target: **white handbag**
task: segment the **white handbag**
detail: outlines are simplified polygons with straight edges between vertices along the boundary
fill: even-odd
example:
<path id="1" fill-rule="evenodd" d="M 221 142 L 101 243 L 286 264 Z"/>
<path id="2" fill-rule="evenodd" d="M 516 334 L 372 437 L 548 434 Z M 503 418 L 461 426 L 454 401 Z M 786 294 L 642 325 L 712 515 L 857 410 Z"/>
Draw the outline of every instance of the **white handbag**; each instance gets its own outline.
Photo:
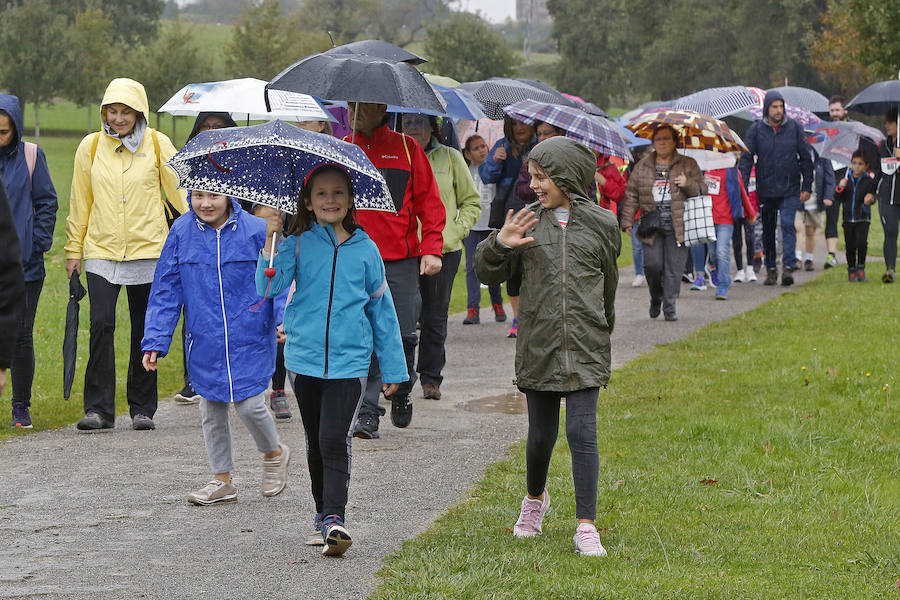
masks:
<path id="1" fill-rule="evenodd" d="M 712 212 L 712 197 L 708 195 L 703 195 L 688 198 L 685 203 L 684 216 L 684 245 L 692 246 L 716 241 L 715 228 Z"/>

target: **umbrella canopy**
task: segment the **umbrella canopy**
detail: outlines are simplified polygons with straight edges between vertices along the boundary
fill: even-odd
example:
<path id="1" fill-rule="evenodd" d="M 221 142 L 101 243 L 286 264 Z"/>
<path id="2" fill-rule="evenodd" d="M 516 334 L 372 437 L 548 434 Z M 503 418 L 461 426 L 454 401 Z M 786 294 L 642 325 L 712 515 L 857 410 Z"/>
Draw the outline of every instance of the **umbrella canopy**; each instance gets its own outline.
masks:
<path id="1" fill-rule="evenodd" d="M 605 118 L 610 118 L 608 114 L 601 108 L 595 104 L 584 100 L 580 97 L 565 93 L 562 93 L 565 97 L 574 102 L 577 107 L 589 114 Z"/>
<path id="2" fill-rule="evenodd" d="M 432 87 L 440 94 L 446 104 L 445 110 L 439 112 L 426 109 L 408 108 L 390 105 L 387 108 L 387 112 L 395 112 L 416 113 L 448 116 L 454 119 L 478 120 L 486 117 L 482 105 L 469 92 L 456 88 L 443 86 L 432 83 Z"/>
<path id="3" fill-rule="evenodd" d="M 814 90 L 806 88 L 794 86 L 782 86 L 773 88 L 767 91 L 776 91 L 780 93 L 784 99 L 785 104 L 801 108 L 811 112 L 822 113 L 829 113 L 828 99 L 820 93 Z"/>
<path id="4" fill-rule="evenodd" d="M 626 137 L 617 124 L 607 119 L 590 115 L 579 108 L 544 103 L 531 100 L 523 100 L 503 108 L 504 112 L 515 119 L 533 125 L 538 121 L 542 121 L 566 131 L 566 136 L 582 143 L 590 148 L 603 154 L 617 156 L 626 160 L 634 160 L 627 146 Z"/>
<path id="5" fill-rule="evenodd" d="M 871 115 L 884 115 L 893 107 L 900 105 L 900 78 L 871 84 L 854 97 L 847 106 L 847 109 Z"/>
<path id="6" fill-rule="evenodd" d="M 496 77 L 487 80 L 463 83 L 458 88 L 470 92 L 483 105 L 485 114 L 491 119 L 500 120 L 504 118 L 503 107 L 516 102 L 529 99 L 547 103 L 571 106 L 573 102 L 554 89 L 539 82 L 530 82 L 523 80 Z"/>
<path id="7" fill-rule="evenodd" d="M 638 136 L 652 140 L 653 133 L 660 125 L 671 125 L 679 134 L 678 147 L 689 149 L 706 150 L 720 152 L 747 151 L 742 141 L 724 122 L 703 114 L 685 110 L 664 109 L 643 114 L 635 121 L 626 126 Z"/>
<path id="8" fill-rule="evenodd" d="M 811 112 L 802 108 L 791 105 L 787 105 L 785 109 L 786 116 L 798 122 L 802 127 L 806 127 L 822 123 L 821 119 Z M 763 115 L 761 106 L 754 106 L 745 111 L 734 115 L 735 117 L 750 120 L 761 120 Z"/>
<path id="9" fill-rule="evenodd" d="M 415 65 L 429 62 L 424 58 L 386 41 L 369 39 L 371 40 L 362 40 L 334 47 L 326 51 L 325 54 L 360 54 L 395 62 L 403 62 Z"/>
<path id="10" fill-rule="evenodd" d="M 845 165 L 849 165 L 853 153 L 859 148 L 860 138 L 865 137 L 877 143 L 885 139 L 884 135 L 878 130 L 856 121 L 841 121 L 816 124 L 806 128 L 808 134 L 807 141 L 815 150 L 819 156 Z"/>
<path id="11" fill-rule="evenodd" d="M 737 161 L 734 153 L 724 153 L 705 150 L 687 149 L 682 149 L 679 153 L 694 159 L 702 171 L 724 169 L 734 167 Z"/>
<path id="12" fill-rule="evenodd" d="M 228 112 L 236 119 L 252 119 L 256 120 L 277 118 L 299 120 L 335 120 L 328 112 L 314 97 L 302 93 L 280 92 L 271 98 L 271 111 L 267 110 L 264 95 L 266 82 L 255 78 L 237 79 L 213 82 L 188 84 L 171 97 L 157 112 L 164 112 L 177 116 L 196 116 L 202 112 Z"/>
<path id="13" fill-rule="evenodd" d="M 672 103 L 672 107 L 678 109 L 685 109 L 704 114 L 720 119 L 727 116 L 733 115 L 758 103 L 757 97 L 744 86 L 730 86 L 705 89 L 677 99 Z"/>
<path id="14" fill-rule="evenodd" d="M 79 302 L 87 292 L 80 282 L 80 276 L 74 271 L 69 280 L 70 296 L 66 311 L 66 321 L 62 351 L 63 355 L 63 396 L 65 400 L 69 399 L 74 379 L 77 356 L 77 339 L 79 324 L 79 315 L 80 307 Z"/>
<path id="15" fill-rule="evenodd" d="M 190 141 L 167 162 L 178 176 L 179 187 L 214 192 L 277 208 L 291 214 L 296 213 L 297 198 L 307 174 L 320 165 L 331 163 L 345 167 L 353 183 L 354 203 L 357 209 L 396 212 L 383 176 L 372 164 L 361 148 L 333 137 L 304 130 L 279 120 L 260 125 L 203 131 Z"/>
<path id="16" fill-rule="evenodd" d="M 304 93 L 328 100 L 375 103 L 411 108 L 425 109 L 441 112 L 445 109 L 444 103 L 421 73 L 412 64 L 384 60 L 365 55 L 343 54 L 314 54 L 298 61 L 284 70 L 266 85 L 266 102 L 271 102 L 274 90 L 280 90 Z"/>

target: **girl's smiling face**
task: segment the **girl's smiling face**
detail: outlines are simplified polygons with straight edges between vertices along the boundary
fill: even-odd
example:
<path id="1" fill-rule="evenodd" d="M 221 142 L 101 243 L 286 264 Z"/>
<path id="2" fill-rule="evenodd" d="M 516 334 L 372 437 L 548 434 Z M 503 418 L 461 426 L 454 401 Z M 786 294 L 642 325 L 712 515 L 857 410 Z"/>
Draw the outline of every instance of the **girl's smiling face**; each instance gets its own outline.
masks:
<path id="1" fill-rule="evenodd" d="M 568 197 L 553 181 L 539 165 L 533 160 L 529 160 L 528 165 L 528 169 L 530 176 L 530 187 L 543 207 L 547 209 L 552 209 L 560 206 L 568 209 L 570 205 Z"/>
<path id="2" fill-rule="evenodd" d="M 211 227 L 216 229 L 222 226 L 228 219 L 230 212 L 231 204 L 230 200 L 227 196 L 210 192 L 198 190 L 191 190 L 191 206 L 197 216 Z"/>
<path id="3" fill-rule="evenodd" d="M 311 183 L 310 197 L 305 206 L 314 213 L 317 223 L 322 226 L 331 225 L 336 229 L 341 226 L 343 220 L 350 208 L 351 201 L 346 179 L 338 173 L 331 171 L 327 171 L 313 175 Z"/>

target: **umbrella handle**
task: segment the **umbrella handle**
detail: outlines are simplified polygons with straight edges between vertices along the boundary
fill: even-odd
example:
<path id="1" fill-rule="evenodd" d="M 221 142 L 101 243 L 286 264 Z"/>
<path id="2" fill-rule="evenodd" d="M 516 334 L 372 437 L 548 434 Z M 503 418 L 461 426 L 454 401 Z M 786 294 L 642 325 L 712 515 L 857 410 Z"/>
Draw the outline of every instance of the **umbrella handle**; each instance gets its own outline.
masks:
<path id="1" fill-rule="evenodd" d="M 269 265 L 264 271 L 265 276 L 271 280 L 276 273 L 276 271 L 273 266 L 274 257 L 275 253 L 275 244 L 276 240 L 277 232 L 273 232 L 272 241 L 272 251 L 270 254 Z"/>
<path id="2" fill-rule="evenodd" d="M 225 173 L 230 173 L 231 169 L 229 168 L 225 168 L 219 165 L 212 157 L 212 147 L 208 152 L 208 158 L 212 165 L 217 169 Z M 227 148 L 227 143 L 224 141 L 218 141 L 213 143 L 213 147 L 217 144 L 221 144 Z"/>

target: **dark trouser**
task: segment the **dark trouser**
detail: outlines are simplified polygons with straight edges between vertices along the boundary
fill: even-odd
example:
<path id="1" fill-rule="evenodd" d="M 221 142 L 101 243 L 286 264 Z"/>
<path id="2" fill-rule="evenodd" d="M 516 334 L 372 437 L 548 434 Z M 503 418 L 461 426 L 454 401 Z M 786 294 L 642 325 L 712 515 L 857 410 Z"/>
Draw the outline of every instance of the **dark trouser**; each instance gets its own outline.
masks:
<path id="1" fill-rule="evenodd" d="M 416 325 L 421 309 L 421 298 L 419 290 L 419 258 L 411 258 L 402 260 L 385 262 L 386 278 L 391 293 L 399 323 L 409 377 L 408 381 L 399 384 L 396 394 L 400 396 L 406 396 L 410 394 L 417 377 L 414 367 L 417 341 Z M 378 399 L 381 392 L 382 382 L 381 374 L 377 359 L 373 353 L 367 380 L 365 395 L 360 414 L 378 417 L 385 412 L 378 404 Z"/>
<path id="2" fill-rule="evenodd" d="M 317 512 L 326 515 L 334 514 L 344 517 L 350 479 L 352 428 L 355 422 L 366 385 L 365 378 L 326 380 L 297 374 L 293 382 L 294 392 L 297 398 L 307 442 L 307 457 L 313 495 Z"/>
<path id="3" fill-rule="evenodd" d="M 183 350 L 182 355 L 183 377 L 185 386 L 190 385 L 190 378 L 187 367 L 187 354 L 186 350 L 187 346 L 186 333 L 186 313 L 184 313 L 184 319 L 182 323 L 182 348 Z"/>
<path id="4" fill-rule="evenodd" d="M 476 251 L 477 245 L 484 240 L 490 235 L 491 230 L 476 231 L 472 230 L 469 234 L 463 241 L 465 253 L 465 260 L 467 292 L 467 308 L 479 308 L 481 301 L 481 292 L 480 283 L 475 272 L 474 265 L 474 258 Z M 492 304 L 503 304 L 501 287 L 497 285 L 488 287 L 490 299 Z"/>
<path id="5" fill-rule="evenodd" d="M 900 225 L 900 205 L 893 205 L 880 200 L 879 203 L 879 212 L 884 232 L 883 253 L 886 269 L 895 269 L 898 250 L 898 225 Z"/>
<path id="6" fill-rule="evenodd" d="M 286 371 L 284 359 L 284 353 L 285 343 L 278 341 L 275 365 L 275 369 L 272 378 L 272 387 L 273 391 L 278 390 L 284 390 L 287 372 Z"/>
<path id="7" fill-rule="evenodd" d="M 734 259 L 738 270 L 743 269 L 743 259 L 744 237 L 746 237 L 746 248 L 747 266 L 753 266 L 754 244 L 754 225 L 751 225 L 746 218 L 735 219 L 732 241 Z"/>
<path id="8" fill-rule="evenodd" d="M 527 483 L 528 495 L 540 496 L 545 488 L 552 452 L 558 436 L 560 403 L 561 396 L 566 398 L 566 434 L 572 459 L 572 469 L 574 481 L 577 519 L 595 519 L 599 470 L 596 417 L 599 389 L 595 387 L 566 393 L 528 390 L 521 390 L 526 394 L 529 422 L 526 450 Z"/>
<path id="9" fill-rule="evenodd" d="M 834 239 L 838 238 L 838 228 L 840 205 L 838 202 L 833 201 L 831 206 L 825 206 L 825 226 L 824 230 L 826 239 Z"/>
<path id="10" fill-rule="evenodd" d="M 644 270 L 650 293 L 652 306 L 659 306 L 662 302 L 662 307 L 665 315 L 672 316 L 676 314 L 676 299 L 680 293 L 681 277 L 685 263 L 689 258 L 689 251 L 686 246 L 678 244 L 674 232 L 657 233 L 653 245 L 642 243 L 644 262 Z"/>
<path id="11" fill-rule="evenodd" d="M 423 383 L 428 383 L 439 386 L 442 381 L 441 371 L 446 363 L 445 348 L 447 329 L 448 313 L 453 282 L 459 267 L 462 250 L 443 254 L 441 270 L 435 275 L 420 275 L 421 308 L 417 371 Z"/>
<path id="12" fill-rule="evenodd" d="M 776 269 L 776 227 L 780 216 L 782 236 L 782 266 L 796 269 L 797 263 L 795 252 L 796 240 L 795 215 L 799 205 L 799 197 L 788 196 L 775 198 L 760 198 L 763 224 L 763 240 L 765 267 L 769 270 Z"/>
<path id="13" fill-rule="evenodd" d="M 868 222 L 844 222 L 843 224 L 848 270 L 852 270 L 858 267 L 864 269 L 866 260 L 867 248 L 867 241 L 870 223 Z"/>
<path id="14" fill-rule="evenodd" d="M 85 375 L 84 396 L 84 412 L 96 412 L 104 418 L 112 420 L 115 416 L 116 376 L 114 337 L 116 322 L 116 304 L 121 286 L 109 282 L 98 274 L 86 273 L 87 285 L 90 302 L 90 353 Z M 144 333 L 144 323 L 151 284 L 126 285 L 131 325 L 130 354 L 127 382 L 127 399 L 132 417 L 139 414 L 153 418 L 157 408 L 157 371 L 145 371 L 142 365 L 141 343 Z"/>
<path id="15" fill-rule="evenodd" d="M 35 368 L 35 361 L 33 333 L 36 311 L 44 279 L 25 282 L 25 305 L 20 314 L 18 330 L 11 368 L 12 388 L 13 392 L 12 403 L 22 403 L 26 406 L 30 406 L 31 394 Z"/>

